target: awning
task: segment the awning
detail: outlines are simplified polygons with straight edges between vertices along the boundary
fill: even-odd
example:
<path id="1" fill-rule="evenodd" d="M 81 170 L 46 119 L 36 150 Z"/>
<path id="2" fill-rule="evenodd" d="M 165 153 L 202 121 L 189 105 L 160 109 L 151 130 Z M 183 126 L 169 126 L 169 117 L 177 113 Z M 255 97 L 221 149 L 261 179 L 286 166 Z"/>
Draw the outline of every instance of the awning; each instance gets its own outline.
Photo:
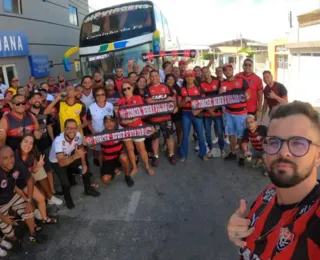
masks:
<path id="1" fill-rule="evenodd" d="M 307 42 L 303 42 L 287 43 L 286 46 L 285 44 L 286 48 L 290 49 L 307 48 L 320 48 L 320 41 L 311 41 Z"/>

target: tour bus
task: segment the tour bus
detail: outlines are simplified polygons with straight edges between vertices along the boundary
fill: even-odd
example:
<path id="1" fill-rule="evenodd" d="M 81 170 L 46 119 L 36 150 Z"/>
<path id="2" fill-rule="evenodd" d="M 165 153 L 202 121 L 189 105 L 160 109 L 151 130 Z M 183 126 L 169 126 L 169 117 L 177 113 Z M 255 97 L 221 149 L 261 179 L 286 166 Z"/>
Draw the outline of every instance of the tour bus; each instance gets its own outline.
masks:
<path id="1" fill-rule="evenodd" d="M 179 49 L 177 38 L 171 35 L 167 20 L 157 6 L 152 1 L 135 1 L 99 10 L 91 13 L 84 18 L 81 29 L 79 50 L 82 75 L 91 75 L 95 72 L 99 72 L 106 77 L 113 74 L 116 67 L 122 67 L 126 76 L 127 72 L 127 65 L 129 60 L 133 59 L 136 64 L 142 69 L 146 64 L 142 60 L 141 53 L 154 52 L 158 52 L 162 50 L 175 50 Z M 154 61 L 156 67 L 158 61 Z"/>

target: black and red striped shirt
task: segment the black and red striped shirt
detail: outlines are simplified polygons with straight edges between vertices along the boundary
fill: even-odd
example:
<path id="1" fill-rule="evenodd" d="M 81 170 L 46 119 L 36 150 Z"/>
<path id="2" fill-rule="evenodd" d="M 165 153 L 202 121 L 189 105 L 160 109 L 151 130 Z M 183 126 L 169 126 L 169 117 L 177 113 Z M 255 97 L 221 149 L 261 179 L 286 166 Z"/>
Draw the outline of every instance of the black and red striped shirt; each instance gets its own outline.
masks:
<path id="1" fill-rule="evenodd" d="M 226 80 L 222 81 L 220 87 L 222 88 L 226 88 L 226 93 L 229 94 L 239 94 L 247 92 L 250 93 L 249 85 L 248 84 L 244 79 L 239 77 L 235 77 L 234 80 L 230 81 Z M 226 107 L 226 111 L 231 114 L 240 115 L 247 114 L 248 110 L 247 106 L 247 102 L 243 103 L 242 103 L 230 105 Z"/>
<path id="2" fill-rule="evenodd" d="M 255 150 L 259 151 L 263 151 L 263 140 L 267 135 L 267 127 L 263 125 L 259 125 L 254 132 L 252 132 L 248 129 L 245 129 L 244 134 L 242 141 L 243 143 L 247 143 L 251 142 L 252 145 Z"/>
<path id="3" fill-rule="evenodd" d="M 196 86 L 192 86 L 194 87 L 186 88 L 188 87 L 183 87 L 180 89 L 180 93 L 178 97 L 178 101 L 180 102 L 183 98 L 188 97 L 205 97 L 205 96 L 202 92 L 200 88 Z M 184 111 L 191 111 L 192 109 L 191 105 L 191 101 L 187 102 L 180 108 Z"/>
<path id="4" fill-rule="evenodd" d="M 145 88 L 145 91 L 144 96 L 147 101 L 150 100 L 155 100 L 159 101 L 164 100 L 164 102 L 169 97 L 173 97 L 176 95 L 172 92 L 174 91 L 166 85 L 165 84 L 161 84 L 157 86 L 151 85 L 150 86 Z M 171 120 L 171 114 L 164 114 L 166 115 L 156 116 L 150 116 L 148 119 L 149 122 L 155 124 L 165 122 Z"/>
<path id="5" fill-rule="evenodd" d="M 239 250 L 240 260 L 262 259 L 283 260 L 320 260 L 320 209 L 319 205 L 320 201 L 320 185 L 318 184 L 299 204 L 287 205 L 278 205 L 276 201 L 276 189 L 274 185 L 270 185 L 260 194 L 250 210 L 248 217 L 251 221 L 251 226 L 255 228 L 253 233 L 245 239 L 247 245 Z"/>
<path id="6" fill-rule="evenodd" d="M 123 145 L 122 141 L 108 141 L 101 144 L 102 149 L 103 161 L 108 161 L 117 159 L 124 151 L 123 149 Z"/>
<path id="7" fill-rule="evenodd" d="M 219 94 L 219 91 L 220 81 L 212 78 L 212 80 L 210 83 L 206 81 L 202 82 L 201 84 L 201 88 L 206 97 L 208 97 L 215 96 Z M 216 116 L 221 116 L 223 112 L 222 109 L 222 107 L 217 107 L 219 108 L 215 108 L 214 111 L 216 114 Z M 208 112 L 204 110 L 203 116 L 207 117 L 211 117 L 211 116 Z"/>

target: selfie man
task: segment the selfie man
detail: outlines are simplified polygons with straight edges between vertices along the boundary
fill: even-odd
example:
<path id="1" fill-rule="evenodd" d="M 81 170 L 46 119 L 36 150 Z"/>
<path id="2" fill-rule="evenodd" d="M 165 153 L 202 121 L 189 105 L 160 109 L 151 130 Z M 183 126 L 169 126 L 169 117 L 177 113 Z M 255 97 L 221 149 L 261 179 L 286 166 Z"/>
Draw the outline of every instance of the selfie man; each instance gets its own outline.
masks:
<path id="1" fill-rule="evenodd" d="M 317 169 L 320 164 L 320 116 L 309 103 L 294 101 L 292 104 L 281 105 L 273 111 L 267 134 L 263 144 L 266 155 L 266 167 L 272 184 L 262 191 L 251 207 L 250 212 L 246 215 L 247 204 L 244 200 L 240 200 L 240 206 L 230 219 L 228 225 L 228 237 L 236 245 L 241 247 L 239 252 L 242 259 L 302 260 L 303 259 L 316 260 L 320 259 L 320 223 L 319 219 L 320 213 L 320 186 L 317 180 Z"/>

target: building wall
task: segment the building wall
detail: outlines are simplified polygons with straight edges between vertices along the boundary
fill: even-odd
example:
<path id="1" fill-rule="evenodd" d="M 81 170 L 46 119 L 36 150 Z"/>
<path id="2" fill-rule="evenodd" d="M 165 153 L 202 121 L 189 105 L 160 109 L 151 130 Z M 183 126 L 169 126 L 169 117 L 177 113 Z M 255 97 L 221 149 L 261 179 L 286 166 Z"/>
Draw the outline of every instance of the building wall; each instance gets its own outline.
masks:
<path id="1" fill-rule="evenodd" d="M 320 24 L 315 25 L 306 27 L 299 28 L 299 42 L 315 41 L 319 41 L 320 39 L 319 32 L 320 34 Z M 317 37 L 314 36 L 318 35 L 317 36 Z"/>
<path id="2" fill-rule="evenodd" d="M 4 12 L 3 5 L 3 1 L 0 1 L 0 23 L 5 26 L 1 28 L 2 30 L 15 31 L 21 31 L 25 32 L 28 38 L 30 55 L 49 55 L 49 61 L 52 61 L 51 75 L 56 77 L 58 73 L 64 73 L 67 80 L 76 80 L 76 75 L 73 64 L 71 72 L 65 72 L 62 62 L 63 54 L 70 48 L 78 45 L 80 28 L 84 16 L 88 14 L 88 4 L 87 0 L 45 0 L 22 0 L 22 14 L 16 14 Z M 28 57 L 11 57 L 7 58 L 0 58 L 0 65 L 12 63 L 16 65 L 18 76 L 22 84 L 27 83 L 30 72 Z M 68 6 L 69 4 L 77 8 L 78 20 L 78 25 L 71 24 L 69 20 L 69 11 Z M 75 59 L 79 59 L 77 55 L 73 55 L 70 60 L 72 64 Z M 37 79 L 38 83 L 45 79 Z"/>
<path id="3" fill-rule="evenodd" d="M 279 52 L 276 51 L 276 47 L 285 45 L 288 41 L 288 39 L 284 38 L 280 39 L 277 39 L 269 43 L 268 44 L 268 55 L 269 65 L 269 69 L 272 73 L 274 75 L 274 79 L 277 80 L 277 55 L 280 54 Z M 288 52 L 284 52 L 286 53 L 281 53 L 282 54 L 288 54 Z"/>

